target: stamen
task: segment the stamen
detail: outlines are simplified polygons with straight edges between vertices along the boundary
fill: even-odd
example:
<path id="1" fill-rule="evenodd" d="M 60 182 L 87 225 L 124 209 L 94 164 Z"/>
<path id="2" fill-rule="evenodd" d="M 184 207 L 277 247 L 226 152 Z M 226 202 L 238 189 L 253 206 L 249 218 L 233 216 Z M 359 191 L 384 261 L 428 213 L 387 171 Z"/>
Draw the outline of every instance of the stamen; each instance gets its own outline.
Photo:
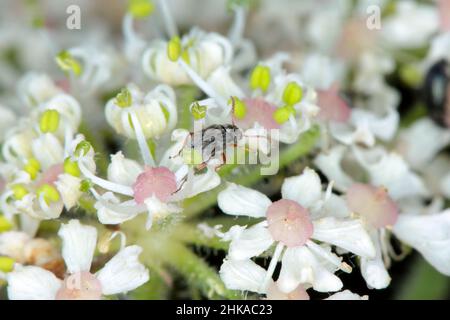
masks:
<path id="1" fill-rule="evenodd" d="M 58 111 L 52 109 L 48 109 L 41 115 L 39 123 L 39 127 L 42 133 L 51 133 L 56 132 L 58 128 L 60 123 L 60 115 Z"/>
<path id="2" fill-rule="evenodd" d="M 155 163 L 150 151 L 140 123 L 135 113 L 130 111 L 129 115 L 131 116 L 131 120 L 134 128 L 137 141 L 145 164 L 151 166 L 155 166 Z"/>
<path id="3" fill-rule="evenodd" d="M 221 107 L 225 109 L 229 109 L 225 99 L 216 92 L 213 87 L 208 84 L 205 80 L 203 80 L 201 76 L 197 74 L 197 72 L 190 67 L 183 59 L 179 59 L 178 62 L 180 65 L 196 85 L 206 94 L 215 100 Z"/>
<path id="4" fill-rule="evenodd" d="M 178 35 L 178 30 L 171 13 L 170 9 L 167 4 L 167 0 L 158 0 L 158 4 L 160 8 L 163 18 L 166 31 L 169 37 L 171 38 Z"/>
<path id="5" fill-rule="evenodd" d="M 266 292 L 268 287 L 271 282 L 273 273 L 274 273 L 275 269 L 280 257 L 283 250 L 284 246 L 280 241 L 277 245 L 266 273 L 265 277 L 261 286 L 261 292 Z"/>
<path id="6" fill-rule="evenodd" d="M 83 163 L 83 159 L 79 159 L 81 160 L 77 163 L 82 174 L 87 178 L 93 183 L 103 188 L 103 189 L 133 197 L 134 193 L 131 187 L 126 186 L 115 183 L 109 181 L 98 177 L 91 173 Z"/>

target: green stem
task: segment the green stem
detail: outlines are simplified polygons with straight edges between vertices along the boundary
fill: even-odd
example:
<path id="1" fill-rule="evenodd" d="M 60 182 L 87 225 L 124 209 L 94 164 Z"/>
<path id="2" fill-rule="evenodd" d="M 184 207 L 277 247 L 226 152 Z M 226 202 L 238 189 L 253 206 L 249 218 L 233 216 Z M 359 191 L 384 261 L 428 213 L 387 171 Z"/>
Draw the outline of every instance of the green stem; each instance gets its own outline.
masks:
<path id="1" fill-rule="evenodd" d="M 190 285 L 192 287 L 197 288 L 209 299 L 217 299 L 221 298 L 232 299 L 236 299 L 240 297 L 239 293 L 226 289 L 223 283 L 215 270 L 209 266 L 201 257 L 199 257 L 183 245 L 179 243 L 174 243 L 167 247 L 163 256 L 164 262 L 172 267 L 184 277 Z"/>

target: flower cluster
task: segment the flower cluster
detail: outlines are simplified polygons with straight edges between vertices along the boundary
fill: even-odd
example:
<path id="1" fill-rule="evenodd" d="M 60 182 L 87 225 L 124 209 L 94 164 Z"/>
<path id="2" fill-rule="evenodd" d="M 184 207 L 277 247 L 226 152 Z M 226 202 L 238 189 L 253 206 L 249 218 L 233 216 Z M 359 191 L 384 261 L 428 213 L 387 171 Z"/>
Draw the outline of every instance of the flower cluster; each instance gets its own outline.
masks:
<path id="1" fill-rule="evenodd" d="M 62 15 L 31 4 L 17 5 L 21 16 L 33 15 L 35 22 L 13 21 L 1 4 L 0 51 L 11 55 L 0 59 L 0 287 L 5 284 L 8 299 L 77 299 L 166 298 L 177 286 L 177 278 L 182 277 L 198 297 L 282 299 L 302 300 L 318 297 L 329 299 L 367 299 L 367 291 L 352 293 L 341 275 L 360 273 L 368 289 L 385 289 L 391 284 L 389 266 L 415 250 L 440 273 L 450 276 L 450 165 L 447 147 L 450 143 L 450 1 L 442 0 L 433 5 L 415 1 L 379 1 L 382 28 L 371 28 L 366 16 L 370 1 L 330 1 L 325 8 L 313 0 L 297 4 L 280 2 L 278 10 L 265 2 L 255 8 L 252 1 L 227 1 L 227 9 L 196 8 L 209 20 L 190 19 L 183 5 L 172 7 L 168 1 L 132 0 L 120 11 L 122 36 L 118 37 L 102 23 L 80 33 L 56 28 Z M 192 245 L 223 253 L 215 271 L 215 259 L 192 252 Z M 81 0 L 89 20 L 95 21 L 96 3 Z M 229 34 L 211 28 L 231 18 Z M 262 169 L 276 162 L 277 171 L 267 176 Z M 273 52 L 275 38 L 281 40 L 283 50 Z M 188 31 L 179 33 L 177 21 Z M 419 91 L 424 99 L 413 98 Z"/>

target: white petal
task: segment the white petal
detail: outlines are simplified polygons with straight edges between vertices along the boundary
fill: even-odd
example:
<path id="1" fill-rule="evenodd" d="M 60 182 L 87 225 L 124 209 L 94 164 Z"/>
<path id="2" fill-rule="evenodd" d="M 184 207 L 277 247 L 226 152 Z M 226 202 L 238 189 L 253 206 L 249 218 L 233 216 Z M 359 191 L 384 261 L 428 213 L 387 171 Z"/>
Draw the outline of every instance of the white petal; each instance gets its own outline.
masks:
<path id="1" fill-rule="evenodd" d="M 73 176 L 69 174 L 60 174 L 57 181 L 55 183 L 57 189 L 61 195 L 64 204 L 67 210 L 69 210 L 76 205 L 79 198 L 81 197 L 82 193 L 80 189 L 81 179 L 77 177 Z"/>
<path id="2" fill-rule="evenodd" d="M 116 294 L 133 290 L 145 283 L 149 280 L 149 272 L 142 263 L 140 263 L 138 259 L 139 255 L 142 251 L 141 247 L 135 245 L 129 246 L 119 251 L 97 274 L 97 278 L 100 282 L 102 286 L 102 292 L 106 295 Z"/>
<path id="3" fill-rule="evenodd" d="M 413 247 L 423 255 L 426 260 L 440 272 L 450 277 L 450 210 L 446 210 L 441 213 L 428 215 L 421 215 L 419 216 L 403 214 L 399 216 L 398 220 L 393 229 L 394 234 L 402 241 Z"/>
<path id="4" fill-rule="evenodd" d="M 210 168 L 208 168 L 206 172 L 202 174 L 196 175 L 189 173 L 188 181 L 181 191 L 180 190 L 180 194 L 185 198 L 190 198 L 195 196 L 199 194 L 213 189 L 219 185 L 221 181 L 220 177 L 216 171 Z M 177 194 L 173 195 L 176 196 Z"/>
<path id="5" fill-rule="evenodd" d="M 366 282 L 369 288 L 379 289 L 383 289 L 387 287 L 390 283 L 391 279 L 387 271 L 382 258 L 381 250 L 378 236 L 375 231 L 371 232 L 371 237 L 374 244 L 375 245 L 376 255 L 374 259 L 361 258 L 361 267 L 360 265 L 362 275 Z"/>
<path id="6" fill-rule="evenodd" d="M 7 232 L 0 233 L 0 256 L 4 255 L 13 258 L 16 262 L 20 263 L 24 263 L 24 246 L 31 238 L 29 235 L 23 232 L 15 231 L 9 231 Z"/>
<path id="7" fill-rule="evenodd" d="M 325 201 L 322 207 L 316 212 L 311 212 L 312 216 L 317 218 L 326 217 L 344 218 L 349 217 L 350 211 L 347 206 L 346 201 L 341 197 L 334 194 L 331 194 L 329 198 Z"/>
<path id="8" fill-rule="evenodd" d="M 219 193 L 218 198 L 218 205 L 223 212 L 230 215 L 243 215 L 257 218 L 265 216 L 267 209 L 271 204 L 271 202 L 269 198 L 263 194 L 255 190 L 231 183 L 227 188 Z"/>
<path id="9" fill-rule="evenodd" d="M 283 199 L 287 199 L 292 200 L 297 202 L 301 205 L 306 208 L 310 208 L 320 200 L 322 196 L 322 187 L 320 178 L 317 173 L 313 170 L 306 167 L 301 175 L 285 179 L 281 190 Z"/>
<path id="10" fill-rule="evenodd" d="M 337 291 L 342 288 L 342 284 L 341 280 L 326 268 L 322 264 L 319 260 L 305 245 L 301 247 L 289 248 L 286 250 L 282 259 L 282 266 L 278 282 L 280 289 L 284 292 L 292 292 L 300 283 L 312 285 L 315 291 L 324 292 Z"/>
<path id="11" fill-rule="evenodd" d="M 77 220 L 71 220 L 66 224 L 62 224 L 58 234 L 62 239 L 62 255 L 65 261 L 69 273 L 74 273 L 84 271 L 89 271 L 90 269 L 96 245 L 97 235 L 97 229 L 91 226 L 84 226 Z"/>
<path id="12" fill-rule="evenodd" d="M 351 252 L 357 255 L 369 258 L 375 257 L 375 248 L 368 233 L 365 229 L 361 220 L 351 219 L 337 219 L 333 217 L 327 217 L 314 221 L 313 220 L 314 229 L 313 238 L 320 241 L 335 245 Z"/>
<path id="13" fill-rule="evenodd" d="M 7 275 L 8 287 L 8 296 L 10 300 L 54 300 L 57 292 L 61 286 L 62 282 L 51 272 L 41 268 L 33 266 L 18 266 L 15 270 Z"/>
<path id="14" fill-rule="evenodd" d="M 107 174 L 109 180 L 116 183 L 124 185 L 131 186 L 136 180 L 139 174 L 143 172 L 142 168 L 136 161 L 129 159 L 125 158 L 121 151 L 120 151 L 115 154 L 111 156 L 111 163 L 108 167 Z"/>
<path id="15" fill-rule="evenodd" d="M 336 293 L 325 299 L 323 300 L 368 300 L 368 296 L 361 296 L 352 292 L 349 290 L 346 290 Z"/>
<path id="16" fill-rule="evenodd" d="M 133 218 L 138 214 L 135 210 L 125 210 L 128 205 L 133 209 L 134 209 L 134 205 L 125 203 L 120 204 L 120 200 L 111 192 L 107 192 L 102 194 L 100 200 L 96 202 L 94 206 L 97 211 L 99 221 L 103 224 L 119 224 L 124 222 Z M 121 211 L 113 209 L 116 204 L 119 210 L 120 207 L 124 208 Z M 106 204 L 111 204 L 109 206 Z"/>
<path id="17" fill-rule="evenodd" d="M 254 292 L 263 293 L 260 289 L 265 277 L 266 270 L 259 266 L 251 260 L 231 260 L 225 259 L 220 269 L 220 276 L 222 280 L 227 288 L 233 290 L 250 291 Z"/>
<path id="18" fill-rule="evenodd" d="M 60 142 L 55 135 L 50 133 L 46 133 L 35 139 L 31 143 L 33 153 L 36 158 L 40 163 L 43 168 L 46 169 L 54 165 L 62 163 L 64 159 L 64 150 Z"/>
<path id="19" fill-rule="evenodd" d="M 178 213 L 182 212 L 182 208 L 172 203 L 166 203 L 161 201 L 154 195 L 148 198 L 144 202 L 147 208 L 149 216 L 147 221 L 146 228 L 150 229 L 154 219 L 163 219 L 174 213 Z"/>
<path id="20" fill-rule="evenodd" d="M 415 122 L 412 126 L 400 133 L 399 141 L 397 147 L 398 151 L 402 154 L 413 168 L 418 169 L 427 165 L 442 148 L 449 144 L 450 140 L 450 132 L 447 130 L 436 125 L 432 120 L 426 117 Z"/>
<path id="21" fill-rule="evenodd" d="M 358 148 L 354 148 L 354 153 L 359 163 L 368 171 L 372 185 L 383 186 L 387 188 L 390 194 L 394 199 L 398 199 L 410 196 L 426 196 L 428 193 L 423 182 L 418 176 L 418 175 L 411 171 L 407 163 L 398 154 L 392 153 L 387 153 L 384 149 L 378 148 L 365 152 Z"/>
<path id="22" fill-rule="evenodd" d="M 230 245 L 229 252 L 230 258 L 234 260 L 242 260 L 247 259 L 258 256 L 268 249 L 274 242 L 266 226 L 265 222 L 259 223 L 249 228 L 242 231 L 239 236 L 233 239 Z"/>
<path id="23" fill-rule="evenodd" d="M 344 154 L 348 149 L 342 145 L 334 147 L 326 153 L 320 153 L 313 162 L 325 175 L 328 179 L 334 181 L 334 187 L 340 191 L 344 191 L 353 184 L 352 178 L 347 175 L 343 170 L 341 164 Z"/>

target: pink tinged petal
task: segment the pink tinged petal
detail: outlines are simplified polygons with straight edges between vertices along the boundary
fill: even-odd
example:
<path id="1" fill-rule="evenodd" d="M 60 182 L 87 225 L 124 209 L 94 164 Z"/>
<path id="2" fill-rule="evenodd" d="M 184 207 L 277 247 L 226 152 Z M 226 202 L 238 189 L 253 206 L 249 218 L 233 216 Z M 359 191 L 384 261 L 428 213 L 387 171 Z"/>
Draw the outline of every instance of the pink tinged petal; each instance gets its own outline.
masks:
<path id="1" fill-rule="evenodd" d="M 438 0 L 438 6 L 440 21 L 441 31 L 443 32 L 450 31 L 450 0 Z"/>
<path id="2" fill-rule="evenodd" d="M 150 167 L 146 167 L 144 172 L 140 174 L 137 178 L 136 182 L 132 186 L 134 193 L 134 197 L 135 201 L 139 204 L 143 204 L 146 199 L 154 195 L 162 202 L 168 202 L 168 201 L 172 194 L 176 192 L 177 188 L 176 177 L 174 173 L 165 167 L 160 167 L 154 168 Z"/>
<path id="3" fill-rule="evenodd" d="M 100 300 L 102 296 L 102 287 L 100 282 L 94 275 L 87 271 L 83 271 L 71 275 L 66 278 L 62 286 L 58 291 L 56 295 L 56 300 Z"/>
<path id="4" fill-rule="evenodd" d="M 247 98 L 243 100 L 246 106 L 246 114 L 244 118 L 242 119 L 233 118 L 237 126 L 245 129 L 253 127 L 255 123 L 257 123 L 266 129 L 277 129 L 281 126 L 274 120 L 273 115 L 277 108 L 273 105 L 261 98 Z"/>
<path id="5" fill-rule="evenodd" d="M 386 226 L 394 225 L 396 223 L 398 216 L 398 208 L 394 201 L 390 198 L 386 189 L 382 187 L 376 187 L 365 184 L 353 184 L 347 191 L 347 196 L 346 198 L 348 206 L 353 212 L 360 215 L 369 224 L 376 228 L 382 228 Z"/>
<path id="6" fill-rule="evenodd" d="M 276 283 L 272 283 L 268 288 L 267 293 L 267 299 L 270 300 L 310 300 L 310 298 L 308 294 L 301 284 L 295 289 L 289 293 L 285 293 L 281 291 Z"/>
<path id="7" fill-rule="evenodd" d="M 320 111 L 318 117 L 324 121 L 343 122 L 347 122 L 350 118 L 351 110 L 346 101 L 340 96 L 336 86 L 334 86 L 327 90 L 318 90 L 318 106 L 320 107 Z"/>
<path id="8" fill-rule="evenodd" d="M 8 289 L 8 296 L 10 300 L 54 300 L 57 292 L 61 285 L 61 281 L 52 273 L 39 267 L 31 266 L 27 266 L 25 267 L 19 266 L 12 272 L 7 275 Z"/>
<path id="9" fill-rule="evenodd" d="M 0 176 L 0 191 L 1 193 L 4 189 L 6 185 L 6 181 L 2 178 Z"/>
<path id="10" fill-rule="evenodd" d="M 64 172 L 63 168 L 63 164 L 57 164 L 50 167 L 45 171 L 42 173 L 41 177 L 38 181 L 37 183 L 37 187 L 38 187 L 45 184 L 54 185 L 54 184 L 58 179 L 59 175 L 60 175 Z"/>
<path id="11" fill-rule="evenodd" d="M 268 229 L 274 240 L 280 242 L 289 247 L 303 246 L 309 238 L 313 235 L 313 225 L 310 219 L 309 211 L 294 201 L 285 199 L 282 199 L 272 204 L 268 209 L 266 215 L 267 215 Z"/>

